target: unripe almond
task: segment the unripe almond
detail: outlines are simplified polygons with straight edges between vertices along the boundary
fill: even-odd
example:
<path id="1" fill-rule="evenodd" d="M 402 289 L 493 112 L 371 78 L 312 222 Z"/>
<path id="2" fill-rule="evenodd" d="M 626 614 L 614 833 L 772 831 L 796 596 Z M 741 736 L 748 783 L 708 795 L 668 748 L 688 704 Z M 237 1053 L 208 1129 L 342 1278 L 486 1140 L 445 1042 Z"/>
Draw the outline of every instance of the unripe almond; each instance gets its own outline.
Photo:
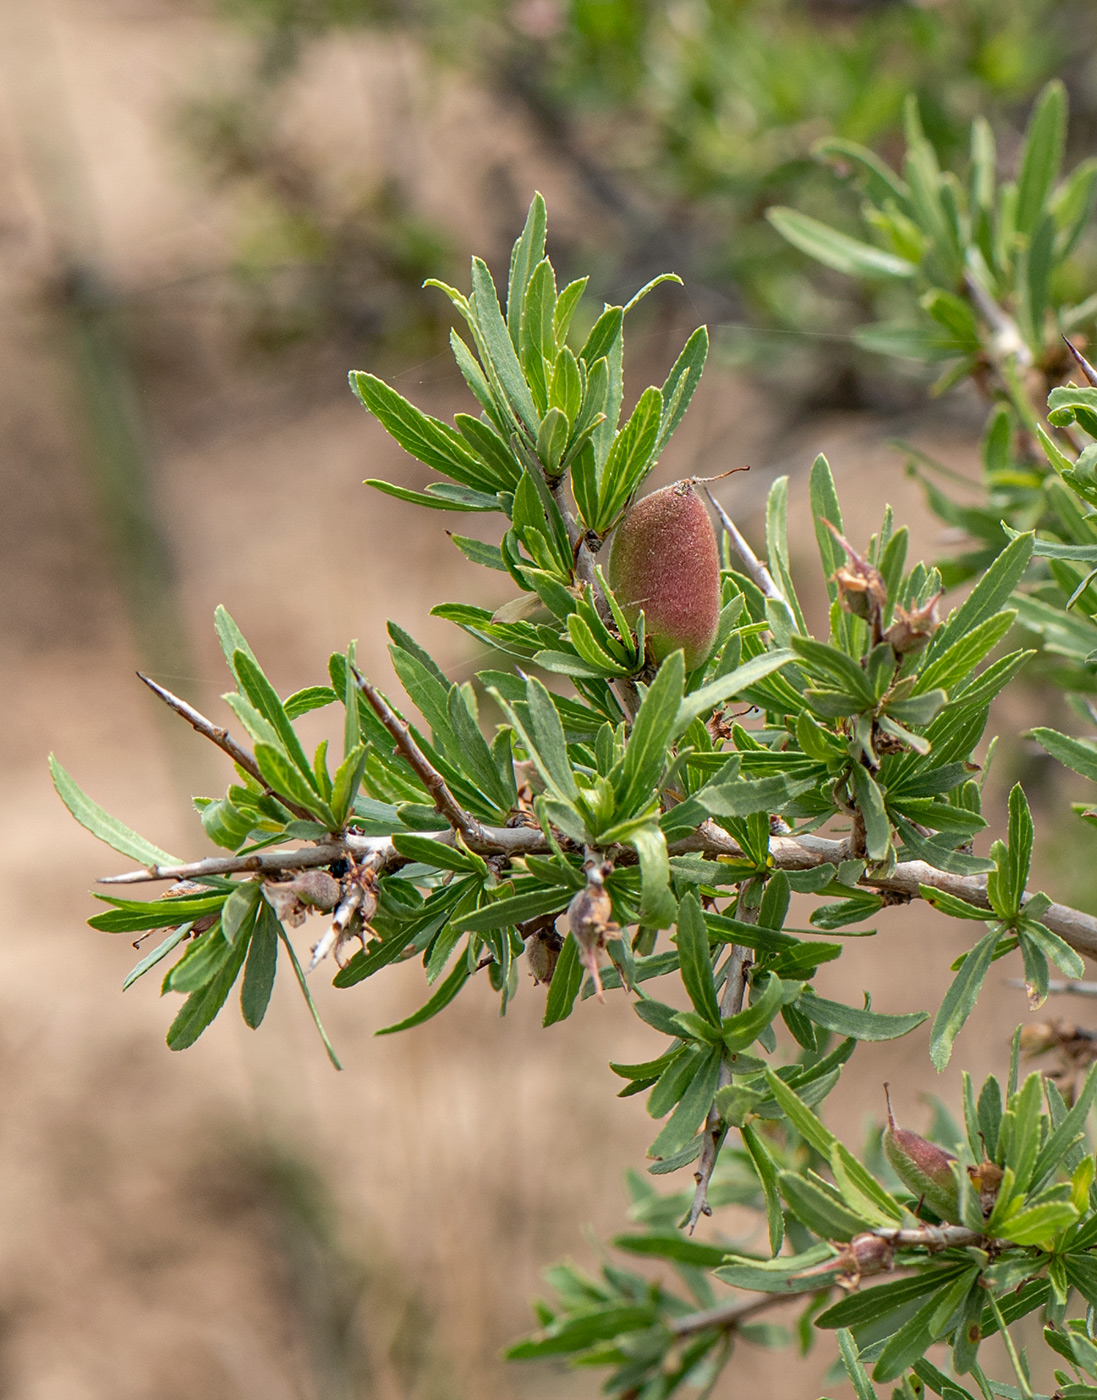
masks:
<path id="1" fill-rule="evenodd" d="M 957 1160 L 954 1155 L 910 1130 L 896 1126 L 888 1096 L 888 1125 L 883 1136 L 883 1147 L 886 1158 L 905 1186 L 943 1220 L 955 1223 L 959 1218 L 958 1186 L 951 1165 Z"/>
<path id="2" fill-rule="evenodd" d="M 630 508 L 614 532 L 609 562 L 609 582 L 631 625 L 642 609 L 645 615 L 645 631 L 653 660 L 660 662 L 678 647 L 684 649 L 686 670 L 694 670 L 707 659 L 715 640 L 720 608 L 720 570 L 716 541 L 708 511 L 689 478 L 645 496 Z"/>

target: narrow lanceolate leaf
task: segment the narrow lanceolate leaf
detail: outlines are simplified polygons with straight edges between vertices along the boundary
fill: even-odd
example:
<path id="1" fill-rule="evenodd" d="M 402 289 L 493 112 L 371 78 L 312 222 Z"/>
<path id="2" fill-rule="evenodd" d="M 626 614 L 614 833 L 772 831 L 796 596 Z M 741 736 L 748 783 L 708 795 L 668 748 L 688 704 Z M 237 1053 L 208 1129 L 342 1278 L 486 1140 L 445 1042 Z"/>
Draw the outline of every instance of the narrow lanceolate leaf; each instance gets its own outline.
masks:
<path id="1" fill-rule="evenodd" d="M 623 819 L 647 809 L 666 763 L 681 703 L 684 678 L 683 653 L 679 650 L 671 654 L 660 667 L 637 713 L 627 744 L 617 790 L 617 817 Z"/>
<path id="2" fill-rule="evenodd" d="M 582 983 L 583 966 L 580 960 L 578 947 L 573 935 L 569 933 L 564 942 L 550 982 L 543 1021 L 545 1027 L 567 1018 L 570 1014 Z"/>
<path id="3" fill-rule="evenodd" d="M 178 864 L 178 859 L 149 842 L 113 817 L 88 797 L 52 754 L 49 755 L 49 766 L 56 791 L 74 818 L 91 833 L 120 853 L 148 866 Z"/>
<path id="4" fill-rule="evenodd" d="M 1000 935 L 997 926 L 982 937 L 969 952 L 943 1000 L 934 1022 L 931 1034 L 930 1055 L 935 1068 L 942 1071 L 948 1063 L 954 1041 L 974 1006 L 989 967 Z"/>
<path id="5" fill-rule="evenodd" d="M 788 242 L 823 264 L 852 277 L 910 278 L 917 270 L 916 263 L 847 236 L 811 217 L 789 208 L 777 206 L 767 210 L 767 219 Z"/>
<path id="6" fill-rule="evenodd" d="M 1029 121 L 1018 180 L 1015 222 L 1018 233 L 1032 236 L 1044 213 L 1049 195 L 1057 180 L 1062 160 L 1066 122 L 1066 93 L 1062 83 L 1056 79 L 1045 87 Z"/>
<path id="7" fill-rule="evenodd" d="M 838 1034 L 866 1041 L 887 1041 L 904 1036 L 928 1019 L 928 1013 L 888 1014 L 854 1008 L 810 994 L 804 995 L 797 1004 L 797 1009 L 815 1023 Z"/>
<path id="8" fill-rule="evenodd" d="M 771 1253 L 775 1256 L 779 1253 L 784 1239 L 785 1228 L 784 1215 L 778 1190 L 778 1176 L 777 1169 L 760 1134 L 747 1124 L 740 1128 L 742 1140 L 751 1158 L 763 1188 Z"/>
<path id="9" fill-rule="evenodd" d="M 536 411 L 498 302 L 496 290 L 487 266 L 481 258 L 472 258 L 473 309 L 483 346 L 511 407 L 534 439 L 538 428 Z"/>
<path id="10" fill-rule="evenodd" d="M 436 1015 L 455 999 L 470 975 L 467 958 L 460 956 L 449 974 L 426 1004 L 413 1014 L 398 1022 L 382 1028 L 375 1032 L 376 1035 L 386 1035 L 409 1029 L 422 1023 Z"/>
<path id="11" fill-rule="evenodd" d="M 933 636 L 926 655 L 934 661 L 960 638 L 971 632 L 988 618 L 1000 611 L 1021 579 L 1032 555 L 1034 537 L 1031 532 L 1019 536 L 1009 543 L 975 586 L 963 604 L 953 612 Z"/>
<path id="12" fill-rule="evenodd" d="M 862 1217 L 835 1199 L 818 1184 L 792 1171 L 782 1171 L 778 1177 L 778 1184 L 782 1195 L 794 1215 L 814 1233 L 828 1239 L 847 1240 L 864 1229 L 866 1223 Z"/>
<path id="13" fill-rule="evenodd" d="M 891 830 L 880 788 L 866 769 L 859 764 L 855 764 L 851 771 L 855 799 L 862 816 L 865 830 L 866 852 L 871 861 L 882 861 L 886 856 L 891 842 Z"/>
<path id="14" fill-rule="evenodd" d="M 1061 763 L 1093 781 L 1097 781 L 1097 745 L 1066 736 L 1050 728 L 1038 727 L 1030 731 L 1031 735 L 1050 755 Z"/>
<path id="15" fill-rule="evenodd" d="M 351 372 L 351 385 L 357 397 L 405 451 L 429 467 L 466 485 L 480 486 L 486 474 L 478 460 L 455 430 L 440 421 L 424 414 L 376 376 L 362 372 Z"/>
<path id="16" fill-rule="evenodd" d="M 686 696 L 679 707 L 675 727 L 675 736 L 681 735 L 695 718 L 708 715 L 715 706 L 723 703 L 797 659 L 789 649 L 777 649 L 756 657 Z"/>
<path id="17" fill-rule="evenodd" d="M 695 892 L 691 890 L 679 903 L 676 941 L 678 946 L 682 981 L 697 1012 L 716 1026 L 721 1022 L 713 974 L 707 928 L 700 902 Z"/>
<path id="18" fill-rule="evenodd" d="M 278 952 L 278 921 L 271 908 L 264 902 L 260 907 L 250 939 L 241 990 L 241 1011 L 245 1023 L 253 1029 L 258 1028 L 264 1018 L 273 988 L 276 972 Z"/>
<path id="19" fill-rule="evenodd" d="M 182 1050 L 192 1045 L 216 1016 L 223 1005 L 243 963 L 248 944 L 246 940 L 240 940 L 214 977 L 189 995 L 172 1023 L 167 1034 L 167 1044 L 171 1050 Z"/>
<path id="20" fill-rule="evenodd" d="M 861 1361 L 856 1344 L 850 1331 L 843 1328 L 837 1334 L 842 1363 L 853 1386 L 858 1400 L 877 1400 L 876 1392 Z"/>

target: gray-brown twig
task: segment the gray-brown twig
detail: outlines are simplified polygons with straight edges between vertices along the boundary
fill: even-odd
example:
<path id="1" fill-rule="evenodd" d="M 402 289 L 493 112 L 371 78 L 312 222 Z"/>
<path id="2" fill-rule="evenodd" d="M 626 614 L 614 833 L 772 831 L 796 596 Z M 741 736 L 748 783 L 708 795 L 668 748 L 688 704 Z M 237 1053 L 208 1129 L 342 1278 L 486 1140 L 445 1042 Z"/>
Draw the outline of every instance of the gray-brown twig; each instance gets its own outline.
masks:
<path id="1" fill-rule="evenodd" d="M 354 673 L 357 684 L 381 722 L 395 740 L 398 749 L 431 795 L 436 809 L 467 842 L 482 843 L 485 839 L 485 827 L 459 804 L 441 775 L 425 756 L 412 735 L 409 726 L 393 712 L 379 692 L 355 669 Z"/>
<path id="2" fill-rule="evenodd" d="M 338 840 L 290 851 L 270 849 L 241 856 L 212 857 L 189 864 L 145 867 L 116 876 L 103 877 L 99 883 L 130 884 L 253 871 L 286 871 L 318 867 L 351 855 L 361 859 L 378 854 L 382 871 L 403 861 L 388 837 L 367 837 L 348 834 Z M 957 875 L 941 871 L 921 861 L 900 862 L 887 873 L 866 872 L 857 883 L 870 889 L 919 899 L 922 886 L 954 895 L 986 911 L 993 918 L 983 877 Z M 828 863 L 836 865 L 852 857 L 848 842 L 809 834 L 800 836 L 772 836 L 770 846 L 775 869 L 809 870 Z M 512 857 L 528 854 L 552 854 L 552 848 L 538 827 L 503 828 L 479 826 L 480 837 L 465 844 L 479 854 Z M 1054 903 L 1041 915 L 1041 922 L 1082 953 L 1097 960 L 1097 916 Z M 741 859 L 745 855 L 727 831 L 707 821 L 691 835 L 668 845 L 670 855 L 699 854 L 713 859 L 723 855 Z M 614 847 L 604 852 L 617 866 L 636 861 L 631 848 Z M 453 845 L 454 832 L 416 832 L 419 836 Z"/>
<path id="3" fill-rule="evenodd" d="M 760 1294 L 744 1299 L 740 1298 L 711 1308 L 674 1319 L 668 1323 L 669 1330 L 677 1337 L 684 1337 L 713 1328 L 732 1330 L 742 1322 L 769 1308 L 790 1302 L 803 1300 L 803 1293 L 790 1292 Z"/>
<path id="4" fill-rule="evenodd" d="M 759 560 L 722 506 L 717 502 L 707 486 L 703 486 L 705 493 L 716 512 L 723 528 L 736 552 L 739 556 L 749 576 L 765 597 L 783 604 L 787 607 L 787 601 L 775 583 L 766 564 Z"/>
<path id="5" fill-rule="evenodd" d="M 688 1227 L 691 1235 L 702 1215 L 711 1215 L 712 1209 L 708 1201 L 708 1187 L 727 1131 L 714 1102 L 710 1107 L 704 1128 L 701 1152 L 694 1178 L 696 1186 L 688 1217 Z M 737 1014 L 742 1010 L 746 989 L 746 974 L 750 964 L 750 949 L 733 944 L 726 965 L 726 978 L 720 1005 L 721 1019 Z M 731 1083 L 734 1069 L 733 1058 L 725 1052 L 718 1071 L 717 1091 Z M 744 922 L 757 923 L 757 910 L 737 908 L 738 917 Z"/>
<path id="6" fill-rule="evenodd" d="M 183 700 L 142 673 L 137 671 L 138 677 L 175 712 L 185 719 L 197 732 L 210 740 L 259 783 L 266 794 L 274 796 L 283 806 L 297 817 L 312 822 L 316 820 L 314 814 L 272 789 L 262 774 L 253 756 L 233 739 L 225 728 L 216 725 Z"/>

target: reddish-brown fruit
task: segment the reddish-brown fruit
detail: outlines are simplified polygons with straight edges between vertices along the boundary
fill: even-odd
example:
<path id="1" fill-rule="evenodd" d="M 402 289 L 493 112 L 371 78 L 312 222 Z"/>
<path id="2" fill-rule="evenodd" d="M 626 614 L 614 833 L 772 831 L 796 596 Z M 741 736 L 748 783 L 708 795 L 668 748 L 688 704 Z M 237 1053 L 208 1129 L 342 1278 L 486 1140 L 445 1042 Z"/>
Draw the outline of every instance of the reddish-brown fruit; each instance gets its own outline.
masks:
<path id="1" fill-rule="evenodd" d="M 706 660 L 715 641 L 720 607 L 720 571 L 716 541 L 708 511 L 689 478 L 643 497 L 630 508 L 615 531 L 609 561 L 609 582 L 630 623 L 634 623 L 640 611 L 644 611 L 646 636 L 653 660 L 660 662 L 678 647 L 684 649 L 686 670 L 694 670 Z"/>

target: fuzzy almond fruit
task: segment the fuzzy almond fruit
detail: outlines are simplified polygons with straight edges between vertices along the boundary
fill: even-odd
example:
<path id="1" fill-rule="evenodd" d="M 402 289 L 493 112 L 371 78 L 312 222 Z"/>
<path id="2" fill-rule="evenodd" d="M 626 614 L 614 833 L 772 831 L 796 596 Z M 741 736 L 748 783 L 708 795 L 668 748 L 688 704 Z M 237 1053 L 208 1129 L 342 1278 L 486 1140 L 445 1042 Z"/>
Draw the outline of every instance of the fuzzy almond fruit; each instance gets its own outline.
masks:
<path id="1" fill-rule="evenodd" d="M 720 609 L 720 568 L 716 540 L 708 512 L 691 479 L 685 479 L 641 498 L 629 509 L 614 532 L 608 568 L 609 583 L 631 625 L 643 610 L 645 617 L 645 633 L 652 658 L 659 663 L 679 647 L 683 650 L 687 672 L 698 668 L 708 657 L 715 641 Z"/>

